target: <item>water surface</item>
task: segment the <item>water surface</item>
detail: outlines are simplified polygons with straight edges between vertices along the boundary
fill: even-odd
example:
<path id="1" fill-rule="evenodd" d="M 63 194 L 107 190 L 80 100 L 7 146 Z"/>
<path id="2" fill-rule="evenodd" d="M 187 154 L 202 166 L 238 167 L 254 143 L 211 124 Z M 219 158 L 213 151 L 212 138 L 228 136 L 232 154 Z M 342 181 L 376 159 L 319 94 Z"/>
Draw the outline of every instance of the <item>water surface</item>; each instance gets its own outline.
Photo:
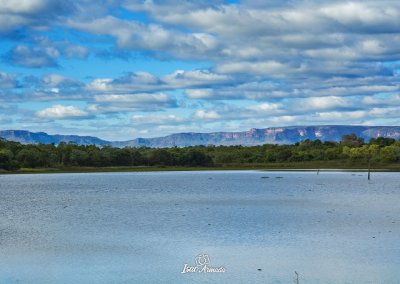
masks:
<path id="1" fill-rule="evenodd" d="M 259 283 L 292 283 L 297 270 L 300 283 L 398 283 L 400 262 L 400 178 L 398 173 L 374 173 L 370 182 L 364 173 L 338 172 L 292 172 L 216 171 L 208 172 L 91 173 L 74 174 L 0 175 L 0 283 Z M 181 273 L 184 264 L 195 266 L 195 256 L 206 253 L 210 260 L 209 266 L 226 268 L 225 273 Z"/>

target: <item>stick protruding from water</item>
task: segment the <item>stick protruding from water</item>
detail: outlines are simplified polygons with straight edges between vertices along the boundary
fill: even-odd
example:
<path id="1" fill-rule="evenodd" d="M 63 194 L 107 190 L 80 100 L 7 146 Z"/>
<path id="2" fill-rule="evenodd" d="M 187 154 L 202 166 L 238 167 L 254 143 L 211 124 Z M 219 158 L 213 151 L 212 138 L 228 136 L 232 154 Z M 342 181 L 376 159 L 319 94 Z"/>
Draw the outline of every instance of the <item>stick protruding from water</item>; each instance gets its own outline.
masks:
<path id="1" fill-rule="evenodd" d="M 295 275 L 295 280 L 296 284 L 299 284 L 299 275 L 297 271 L 294 271 L 296 276 Z"/>

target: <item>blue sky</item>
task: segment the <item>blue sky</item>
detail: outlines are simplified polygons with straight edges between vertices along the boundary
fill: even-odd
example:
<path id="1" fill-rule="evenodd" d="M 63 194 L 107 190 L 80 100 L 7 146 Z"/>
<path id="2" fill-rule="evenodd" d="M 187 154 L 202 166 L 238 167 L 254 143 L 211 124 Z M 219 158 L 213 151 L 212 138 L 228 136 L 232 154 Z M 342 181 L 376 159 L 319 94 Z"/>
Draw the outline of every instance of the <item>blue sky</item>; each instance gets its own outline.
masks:
<path id="1" fill-rule="evenodd" d="M 101 1 L 86 0 L 64 1 L 40 0 L 0 0 L 0 117 L 1 129 L 22 129 L 63 134 L 93 135 L 104 139 L 117 140 L 161 136 L 178 132 L 242 131 L 251 128 L 263 128 L 275 126 L 329 124 L 400 125 L 400 1 L 394 0 L 335 1 L 307 0 L 277 1 L 246 0 L 240 1 L 105 0 Z"/>

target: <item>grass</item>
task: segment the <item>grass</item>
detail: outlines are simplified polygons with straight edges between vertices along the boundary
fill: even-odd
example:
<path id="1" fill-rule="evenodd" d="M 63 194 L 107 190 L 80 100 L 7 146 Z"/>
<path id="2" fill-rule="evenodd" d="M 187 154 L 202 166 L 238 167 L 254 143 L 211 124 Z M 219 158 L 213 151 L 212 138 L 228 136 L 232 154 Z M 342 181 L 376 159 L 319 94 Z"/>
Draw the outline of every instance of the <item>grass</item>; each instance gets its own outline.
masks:
<path id="1" fill-rule="evenodd" d="M 367 164 L 353 163 L 342 161 L 309 161 L 307 162 L 294 162 L 276 163 L 254 164 L 224 164 L 206 167 L 192 167 L 170 166 L 148 166 L 126 167 L 70 167 L 48 168 L 22 168 L 16 171 L 10 172 L 4 171 L 0 171 L 0 174 L 26 174 L 59 173 L 80 173 L 103 172 L 140 172 L 163 171 L 193 171 L 216 170 L 314 170 L 321 169 L 332 170 L 336 169 L 341 170 L 346 170 L 365 171 L 367 168 Z M 371 171 L 400 171 L 400 164 L 374 164 Z"/>

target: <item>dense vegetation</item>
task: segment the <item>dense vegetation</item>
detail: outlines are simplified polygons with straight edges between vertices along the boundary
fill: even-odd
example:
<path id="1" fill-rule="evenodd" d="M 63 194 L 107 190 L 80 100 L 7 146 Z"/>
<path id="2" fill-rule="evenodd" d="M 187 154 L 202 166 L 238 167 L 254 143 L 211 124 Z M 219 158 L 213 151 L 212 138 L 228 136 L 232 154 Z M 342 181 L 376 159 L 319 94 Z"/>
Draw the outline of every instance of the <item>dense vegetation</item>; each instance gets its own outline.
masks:
<path id="1" fill-rule="evenodd" d="M 80 167 L 149 166 L 180 166 L 187 167 L 210 166 L 249 165 L 308 162 L 319 161 L 323 164 L 333 160 L 344 165 L 359 165 L 364 166 L 371 162 L 380 165 L 400 163 L 400 140 L 385 138 L 372 139 L 367 143 L 353 134 L 343 136 L 341 142 L 326 142 L 306 140 L 292 145 L 274 145 L 268 144 L 260 146 L 247 147 L 239 146 L 201 146 L 181 148 L 136 148 L 130 147 L 122 148 L 102 147 L 78 145 L 72 143 L 25 145 L 0 139 L 0 169 L 10 171 L 17 170 L 21 168 L 57 168 Z"/>

